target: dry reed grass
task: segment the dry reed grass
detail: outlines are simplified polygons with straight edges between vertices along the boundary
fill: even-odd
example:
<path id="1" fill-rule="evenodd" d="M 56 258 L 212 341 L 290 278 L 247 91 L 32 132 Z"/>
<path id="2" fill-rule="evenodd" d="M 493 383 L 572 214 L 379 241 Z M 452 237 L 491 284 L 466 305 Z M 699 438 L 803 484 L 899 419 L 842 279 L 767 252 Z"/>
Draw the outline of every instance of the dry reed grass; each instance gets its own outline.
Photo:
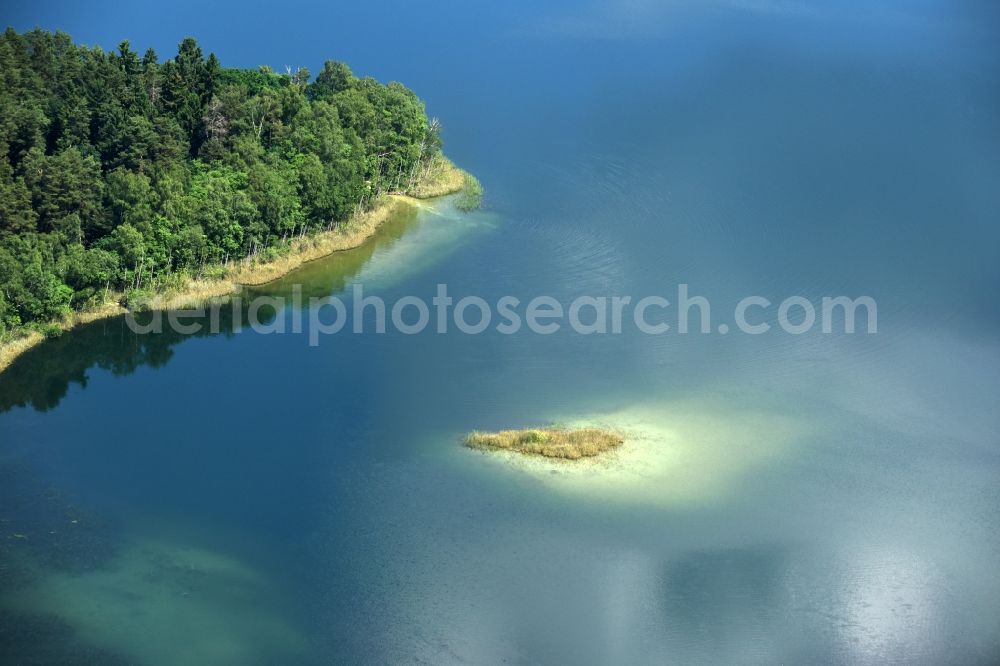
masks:
<path id="1" fill-rule="evenodd" d="M 292 239 L 286 252 L 269 261 L 241 261 L 230 264 L 220 278 L 187 278 L 180 286 L 155 293 L 142 301 L 143 310 L 174 310 L 201 306 L 213 298 L 231 295 L 242 286 L 259 286 L 280 278 L 305 263 L 341 251 L 357 247 L 376 232 L 400 205 L 421 205 L 420 199 L 426 199 L 462 191 L 468 175 L 441 154 L 421 173 L 418 182 L 404 194 L 391 194 L 379 199 L 371 210 L 360 212 L 335 229 Z M 127 310 L 120 304 L 126 300 L 122 293 L 109 293 L 102 304 L 47 323 L 64 331 L 78 325 L 122 314 Z M 19 356 L 45 340 L 46 336 L 38 330 L 25 329 L 11 334 L 9 338 L 0 342 L 0 374 Z"/>
<path id="2" fill-rule="evenodd" d="M 357 214 L 334 230 L 301 237 L 292 240 L 288 251 L 273 261 L 263 262 L 238 262 L 230 265 L 222 277 L 217 279 L 189 278 L 179 287 L 154 294 L 142 301 L 142 308 L 148 310 L 173 310 L 200 306 L 213 298 L 227 296 L 237 291 L 241 285 L 258 286 L 279 278 L 305 263 L 339 251 L 357 247 L 376 232 L 378 228 L 400 205 L 418 205 L 411 197 L 391 195 L 378 201 L 372 209 Z M 121 304 L 125 299 L 122 293 L 109 293 L 104 303 L 47 323 L 64 331 L 78 325 L 122 314 L 127 311 Z M 9 339 L 0 342 L 0 374 L 4 371 L 17 357 L 45 340 L 46 336 L 38 330 L 26 329 L 11 335 Z"/>
<path id="3" fill-rule="evenodd" d="M 0 342 L 0 374 L 19 356 L 47 339 L 45 334 L 36 329 L 27 329 L 12 335 L 10 339 Z M 75 326 L 124 313 L 125 309 L 116 302 L 109 301 L 103 304 L 84 311 L 71 313 L 60 319 L 49 323 L 61 330 L 67 330 Z"/>
<path id="4" fill-rule="evenodd" d="M 46 339 L 44 335 L 37 331 L 31 330 L 18 337 L 0 344 L 0 374 L 21 354 L 42 342 Z"/>
<path id="5" fill-rule="evenodd" d="M 593 457 L 616 448 L 624 442 L 622 435 L 613 431 L 596 428 L 584 428 L 569 430 L 548 428 L 540 429 L 506 430 L 492 433 L 475 431 L 469 434 L 464 441 L 466 447 L 481 450 L 498 450 L 511 451 L 524 454 L 573 460 L 588 457 Z"/>
<path id="6" fill-rule="evenodd" d="M 462 190 L 466 182 L 466 172 L 456 166 L 446 157 L 442 155 L 436 155 L 421 174 L 417 184 L 409 188 L 406 193 L 418 199 L 429 198 L 451 194 Z"/>

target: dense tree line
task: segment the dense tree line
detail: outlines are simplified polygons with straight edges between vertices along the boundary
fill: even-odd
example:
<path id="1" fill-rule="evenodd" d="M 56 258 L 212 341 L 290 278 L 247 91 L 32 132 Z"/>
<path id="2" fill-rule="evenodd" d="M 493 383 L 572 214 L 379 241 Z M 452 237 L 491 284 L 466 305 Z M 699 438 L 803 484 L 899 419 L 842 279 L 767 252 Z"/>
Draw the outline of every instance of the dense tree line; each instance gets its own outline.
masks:
<path id="1" fill-rule="evenodd" d="M 169 276 L 253 255 L 293 235 L 329 227 L 390 189 L 403 189 L 440 149 L 438 125 L 428 121 L 422 102 L 403 85 L 355 77 L 344 63 L 328 61 L 314 80 L 306 69 L 280 74 L 265 67 L 255 70 L 223 68 L 213 53 L 206 57 L 193 38 L 182 41 L 175 58 L 161 62 L 152 48 L 140 55 L 125 41 L 113 53 L 74 44 L 68 35 L 37 30 L 22 34 L 9 29 L 0 38 L 0 300 L 0 334 L 20 324 L 47 320 L 94 302 L 110 291 L 143 289 Z"/>

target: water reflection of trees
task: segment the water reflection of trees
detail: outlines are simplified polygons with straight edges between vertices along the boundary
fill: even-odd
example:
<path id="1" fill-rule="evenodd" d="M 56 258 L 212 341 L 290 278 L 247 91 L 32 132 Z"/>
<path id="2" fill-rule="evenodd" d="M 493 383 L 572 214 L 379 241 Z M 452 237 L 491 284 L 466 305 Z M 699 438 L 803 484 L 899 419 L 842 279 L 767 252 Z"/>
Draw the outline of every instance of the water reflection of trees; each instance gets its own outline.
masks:
<path id="1" fill-rule="evenodd" d="M 248 301 L 256 296 L 282 297 L 290 301 L 294 284 L 300 285 L 303 303 L 311 297 L 320 297 L 341 292 L 369 261 L 378 249 L 388 248 L 401 238 L 417 217 L 417 208 L 403 207 L 382 226 L 378 233 L 360 246 L 307 264 L 285 277 L 262 287 L 246 288 L 236 308 L 227 303 L 217 308 L 218 326 L 202 325 L 197 332 L 186 334 L 170 330 L 165 324 L 161 333 L 137 334 L 130 329 L 123 315 L 81 326 L 57 338 L 47 341 L 23 354 L 0 377 L 0 413 L 17 406 L 30 406 L 42 412 L 58 405 L 74 382 L 86 388 L 88 369 L 97 367 L 118 376 L 128 375 L 140 367 L 158 368 L 167 364 L 173 356 L 173 347 L 184 339 L 217 335 L 233 336 L 248 320 Z M 263 308 L 257 316 L 266 324 L 267 308 Z M 184 323 L 195 321 L 185 318 Z"/>

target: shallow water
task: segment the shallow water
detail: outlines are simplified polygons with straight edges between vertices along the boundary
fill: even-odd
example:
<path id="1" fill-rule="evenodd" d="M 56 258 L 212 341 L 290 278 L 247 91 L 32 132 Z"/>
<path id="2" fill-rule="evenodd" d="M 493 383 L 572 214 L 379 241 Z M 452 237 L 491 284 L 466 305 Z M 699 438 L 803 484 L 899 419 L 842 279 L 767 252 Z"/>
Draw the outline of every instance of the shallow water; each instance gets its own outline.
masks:
<path id="1" fill-rule="evenodd" d="M 116 319 L 82 328 L 25 355 L 0 383 L 0 644 L 8 654 L 143 664 L 391 662 L 468 663 L 993 663 L 1000 654 L 1000 496 L 1000 334 L 996 296 L 1000 281 L 1000 106 L 996 11 L 986 3 L 853 4 L 741 3 L 709 6 L 603 3 L 455 19 L 460 28 L 423 26 L 444 44 L 432 47 L 401 34 L 397 49 L 374 49 L 344 31 L 345 59 L 415 87 L 445 123 L 450 154 L 484 181 L 487 209 L 462 215 L 447 201 L 398 217 L 364 247 L 316 262 L 256 293 L 342 294 L 355 282 L 390 301 L 410 293 L 430 300 L 439 282 L 459 296 L 502 297 L 675 294 L 678 282 L 711 299 L 713 322 L 726 321 L 739 297 L 870 295 L 878 301 L 878 334 L 644 335 L 628 328 L 620 335 L 337 334 L 310 348 L 307 337 L 224 329 L 221 335 L 135 337 Z M 575 467 L 489 456 L 460 447 L 463 432 L 550 423 L 608 423 L 635 435 L 614 460 Z"/>

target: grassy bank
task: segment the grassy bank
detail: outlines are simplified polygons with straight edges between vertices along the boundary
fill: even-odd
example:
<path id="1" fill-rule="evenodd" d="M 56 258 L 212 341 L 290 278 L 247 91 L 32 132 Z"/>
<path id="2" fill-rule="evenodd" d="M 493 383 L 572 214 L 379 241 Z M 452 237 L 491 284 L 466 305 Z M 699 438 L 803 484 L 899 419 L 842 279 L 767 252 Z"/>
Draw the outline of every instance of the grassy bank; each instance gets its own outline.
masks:
<path id="1" fill-rule="evenodd" d="M 619 447 L 625 440 L 618 432 L 596 428 L 565 429 L 549 428 L 541 429 L 507 430 L 490 433 L 476 431 L 469 434 L 464 441 L 465 446 L 474 449 L 492 451 L 509 451 L 523 454 L 574 460 L 596 456 Z"/>
<path id="2" fill-rule="evenodd" d="M 143 310 L 167 310 L 198 306 L 209 299 L 232 294 L 242 286 L 259 286 L 278 279 L 307 262 L 359 246 L 375 232 L 400 206 L 415 205 L 418 199 L 425 199 L 462 192 L 471 176 L 444 158 L 434 161 L 433 169 L 423 175 L 416 185 L 404 193 L 383 195 L 370 210 L 359 212 L 332 230 L 295 238 L 274 250 L 267 259 L 244 260 L 223 266 L 209 267 L 200 277 L 178 274 L 165 286 L 154 292 L 141 294 L 112 292 L 107 293 L 102 303 L 83 310 L 70 313 L 59 319 L 13 330 L 0 340 L 0 374 L 19 356 L 51 336 L 57 335 L 78 325 L 126 313 L 125 305 L 131 300 L 141 300 Z"/>
<path id="3" fill-rule="evenodd" d="M 457 167 L 446 157 L 440 154 L 432 158 L 419 174 L 414 185 L 406 189 L 405 193 L 415 198 L 422 199 L 435 197 L 458 192 L 463 189 L 470 174 Z"/>
<path id="4" fill-rule="evenodd" d="M 472 210 L 479 207 L 483 194 L 483 189 L 479 181 L 471 174 L 457 167 L 447 158 L 442 155 L 436 155 L 428 164 L 420 174 L 416 184 L 406 189 L 405 194 L 420 199 L 434 197 L 458 192 L 460 195 L 455 203 L 458 208 L 465 211 Z"/>

